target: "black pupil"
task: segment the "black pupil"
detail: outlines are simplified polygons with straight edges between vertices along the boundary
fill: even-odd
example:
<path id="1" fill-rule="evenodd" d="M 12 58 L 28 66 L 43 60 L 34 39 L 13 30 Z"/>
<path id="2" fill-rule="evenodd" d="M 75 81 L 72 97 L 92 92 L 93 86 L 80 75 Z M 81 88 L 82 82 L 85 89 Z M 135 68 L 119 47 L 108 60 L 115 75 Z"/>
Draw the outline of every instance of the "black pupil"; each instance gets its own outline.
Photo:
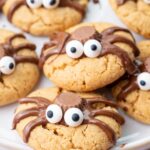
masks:
<path id="1" fill-rule="evenodd" d="M 77 53 L 75 52 L 77 51 L 75 47 L 71 47 L 70 51 L 73 53 Z"/>
<path id="2" fill-rule="evenodd" d="M 52 5 L 54 5 L 56 2 L 56 0 L 51 0 L 49 4 Z"/>
<path id="3" fill-rule="evenodd" d="M 72 120 L 76 122 L 79 121 L 80 117 L 78 114 L 73 114 L 72 116 Z"/>
<path id="4" fill-rule="evenodd" d="M 146 82 L 142 80 L 141 79 L 140 84 L 143 86 L 147 85 L 146 84 Z"/>
<path id="5" fill-rule="evenodd" d="M 92 51 L 96 51 L 97 50 L 97 46 L 93 44 L 92 46 L 91 44 L 91 49 Z"/>
<path id="6" fill-rule="evenodd" d="M 35 0 L 31 0 L 31 3 L 34 4 L 35 2 Z"/>
<path id="7" fill-rule="evenodd" d="M 48 118 L 52 118 L 53 116 L 53 112 L 52 111 L 48 111 L 47 114 Z"/>
<path id="8" fill-rule="evenodd" d="M 14 64 L 12 63 L 9 64 L 9 69 L 13 69 L 14 68 Z"/>

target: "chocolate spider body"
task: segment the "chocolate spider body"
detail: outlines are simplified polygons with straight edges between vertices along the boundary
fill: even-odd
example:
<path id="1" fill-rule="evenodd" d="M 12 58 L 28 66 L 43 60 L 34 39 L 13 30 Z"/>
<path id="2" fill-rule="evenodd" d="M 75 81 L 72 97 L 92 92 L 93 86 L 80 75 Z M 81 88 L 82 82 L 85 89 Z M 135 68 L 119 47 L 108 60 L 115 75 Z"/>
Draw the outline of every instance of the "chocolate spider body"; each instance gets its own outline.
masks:
<path id="1" fill-rule="evenodd" d="M 84 124 L 92 124 L 97 126 L 103 130 L 109 138 L 110 142 L 114 144 L 116 141 L 115 132 L 105 123 L 97 119 L 94 118 L 97 116 L 106 116 L 112 118 L 118 122 L 119 124 L 123 124 L 124 120 L 118 113 L 107 110 L 100 109 L 96 109 L 93 105 L 100 103 L 116 108 L 117 106 L 116 104 L 112 102 L 105 99 L 99 98 L 92 98 L 88 99 L 82 98 L 76 94 L 68 92 L 67 93 L 63 93 L 58 96 L 55 100 L 54 103 L 51 102 L 47 99 L 39 97 L 31 97 L 20 99 L 19 102 L 20 104 L 33 103 L 37 105 L 37 106 L 24 110 L 16 114 L 16 115 L 13 122 L 13 129 L 15 129 L 17 125 L 21 120 L 31 116 L 36 116 L 37 118 L 31 121 L 24 127 L 23 134 L 23 138 L 25 142 L 28 142 L 29 137 L 32 130 L 36 127 L 40 125 L 44 127 L 49 123 L 53 124 L 62 125 L 66 126 L 77 127 Z"/>
<path id="2" fill-rule="evenodd" d="M 130 46 L 133 50 L 134 55 L 137 56 L 139 55 L 139 50 L 136 45 L 135 42 L 135 41 L 130 40 L 127 38 L 120 35 L 116 35 L 115 33 L 121 31 L 128 33 L 133 37 L 129 30 L 117 27 L 113 27 L 106 29 L 102 32 L 101 33 L 97 32 L 95 28 L 91 26 L 87 26 L 85 27 L 81 27 L 73 32 L 72 34 L 61 32 L 56 34 L 52 40 L 51 43 L 45 44 L 45 46 L 43 48 L 40 61 L 40 66 L 42 67 L 46 60 L 51 56 L 56 54 L 58 55 L 67 53 L 66 50 L 67 45 L 70 41 L 74 41 L 75 40 L 83 44 L 83 45 L 90 40 L 96 40 L 101 47 L 101 51 L 98 57 L 102 57 L 108 54 L 111 54 L 116 55 L 120 58 L 121 58 L 123 64 L 126 70 L 129 74 L 132 74 L 136 72 L 137 71 L 135 66 L 132 61 L 129 57 L 127 53 L 121 48 L 115 45 L 116 42 L 124 43 Z M 44 51 L 49 48 L 51 48 L 52 49 L 47 52 Z M 81 57 L 85 57 L 85 56 L 84 52 L 80 57 L 79 60 Z"/>
<path id="3" fill-rule="evenodd" d="M 16 34 L 12 36 L 11 36 L 7 41 L 6 43 L 1 43 L 0 45 L 0 74 L 1 72 L 0 77 L 3 73 L 4 70 L 4 74 L 6 74 L 6 75 L 11 73 L 11 68 L 12 70 L 14 69 L 16 64 L 21 63 L 27 62 L 31 63 L 38 64 L 38 59 L 34 57 L 26 56 L 24 56 L 17 54 L 18 52 L 24 49 L 26 49 L 26 48 L 31 50 L 34 51 L 36 47 L 35 46 L 35 45 L 30 43 L 22 44 L 19 45 L 14 47 L 13 45 L 12 47 L 12 43 L 15 38 L 25 38 L 24 35 L 20 34 Z M 10 59 L 10 64 L 7 64 L 7 69 L 5 69 L 5 63 L 9 63 L 8 62 Z M 10 72 L 7 70 L 10 69 Z M 1 69 L 3 69 L 3 70 L 2 72 Z"/>
<path id="4" fill-rule="evenodd" d="M 150 57 L 146 59 L 143 63 L 139 65 L 138 63 L 137 66 L 139 71 L 137 71 L 139 72 L 133 75 L 129 76 L 128 75 L 127 81 L 128 79 L 128 82 L 122 89 L 118 96 L 118 99 L 123 100 L 121 99 L 125 99 L 127 95 L 133 91 L 137 90 L 141 90 L 148 91 L 150 90 Z"/>

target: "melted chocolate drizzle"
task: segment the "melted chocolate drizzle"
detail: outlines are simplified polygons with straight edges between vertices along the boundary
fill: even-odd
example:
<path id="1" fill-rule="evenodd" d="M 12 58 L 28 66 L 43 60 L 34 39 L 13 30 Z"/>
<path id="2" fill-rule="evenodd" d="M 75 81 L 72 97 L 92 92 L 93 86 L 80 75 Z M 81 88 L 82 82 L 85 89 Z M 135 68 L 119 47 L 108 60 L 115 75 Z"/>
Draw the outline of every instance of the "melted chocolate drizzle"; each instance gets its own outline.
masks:
<path id="1" fill-rule="evenodd" d="M 4 57 L 5 56 L 10 56 L 14 58 L 16 62 L 17 63 L 28 62 L 36 64 L 38 64 L 38 59 L 34 57 L 29 56 L 25 56 L 19 55 L 16 53 L 24 49 L 31 49 L 29 50 L 33 51 L 37 48 L 36 47 L 35 45 L 30 43 L 22 44 L 19 45 L 14 47 L 13 45 L 12 47 L 12 43 L 15 38 L 25 38 L 24 35 L 20 34 L 16 34 L 14 35 L 7 39 L 9 40 L 5 41 L 7 42 L 5 43 L 0 44 L 0 58 Z"/>
<path id="2" fill-rule="evenodd" d="M 77 40 L 82 42 L 83 43 L 89 39 L 95 39 L 101 42 L 102 46 L 102 52 L 99 57 L 101 57 L 110 54 L 116 55 L 121 59 L 124 66 L 126 70 L 129 74 L 133 74 L 138 71 L 136 67 L 130 58 L 127 52 L 123 50 L 123 49 L 116 45 L 114 44 L 118 42 L 123 43 L 124 43 L 130 46 L 133 50 L 135 57 L 139 55 L 139 50 L 135 43 L 135 41 L 130 40 L 127 38 L 120 35 L 113 34 L 119 31 L 122 31 L 128 33 L 133 37 L 133 36 L 129 30 L 122 28 L 116 27 L 112 27 L 107 29 L 100 33 L 98 33 L 94 27 L 90 26 L 85 26 L 87 27 L 82 27 L 78 29 L 71 34 L 62 32 L 57 35 L 53 38 L 51 43 L 45 45 L 43 48 L 40 60 L 40 67 L 42 68 L 46 60 L 51 56 L 57 54 L 64 54 L 66 53 L 65 48 L 66 43 L 71 40 Z M 45 53 L 45 51 L 49 48 L 54 48 L 52 49 Z"/>
<path id="3" fill-rule="evenodd" d="M 94 109 L 92 105 L 94 104 L 101 103 L 106 105 L 107 106 L 116 107 L 118 106 L 114 103 L 108 100 L 99 97 L 95 98 L 83 99 L 76 94 L 68 92 L 67 93 L 63 93 L 59 95 L 56 99 L 54 103 L 60 106 L 64 112 L 68 109 L 73 107 L 80 108 L 86 116 L 82 124 L 92 124 L 97 126 L 103 130 L 112 144 L 115 144 L 116 140 L 115 133 L 113 129 L 105 123 L 104 122 L 94 118 L 97 116 L 104 116 L 112 118 L 118 123 L 122 125 L 124 122 L 124 120 L 118 113 L 107 110 L 99 109 Z M 48 122 L 45 115 L 46 110 L 49 105 L 53 103 L 49 101 L 50 100 L 40 97 L 29 97 L 21 99 L 19 101 L 20 104 L 33 103 L 37 105 L 37 106 L 30 108 L 29 108 L 18 113 L 16 115 L 13 121 L 13 129 L 15 129 L 18 123 L 22 120 L 31 116 L 37 116 L 37 118 L 31 121 L 24 127 L 23 132 L 23 138 L 25 142 L 28 142 L 31 133 L 33 129 L 34 129 L 38 126 L 42 125 L 44 128 L 48 123 Z M 67 126 L 64 120 L 57 124 L 59 124 Z"/>
<path id="4" fill-rule="evenodd" d="M 125 100 L 126 96 L 132 92 L 136 90 L 139 90 L 140 89 L 137 82 L 137 78 L 138 74 L 144 72 L 149 72 L 150 74 L 150 57 L 148 58 L 144 61 L 142 65 L 138 65 L 137 63 L 138 73 L 132 75 L 128 75 L 128 78 L 127 76 L 128 83 L 123 86 L 121 91 L 120 92 L 117 97 L 118 100 Z"/>
<path id="5" fill-rule="evenodd" d="M 117 3 L 119 6 L 122 5 L 128 1 L 130 0 L 117 0 Z M 129 1 L 133 1 L 137 2 L 137 0 L 131 0 Z"/>

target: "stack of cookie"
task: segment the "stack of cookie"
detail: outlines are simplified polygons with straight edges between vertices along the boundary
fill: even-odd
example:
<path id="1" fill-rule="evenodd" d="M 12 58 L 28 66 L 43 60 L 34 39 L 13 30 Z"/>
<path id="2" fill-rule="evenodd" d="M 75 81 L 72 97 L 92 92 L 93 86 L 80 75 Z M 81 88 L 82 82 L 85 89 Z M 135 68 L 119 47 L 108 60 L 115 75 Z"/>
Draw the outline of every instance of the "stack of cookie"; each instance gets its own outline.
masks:
<path id="1" fill-rule="evenodd" d="M 120 107 L 131 116 L 137 120 L 150 125 L 150 112 L 149 108 L 150 104 L 150 50 L 150 41 L 143 41 L 137 44 L 130 30 L 107 23 L 84 23 L 78 24 L 84 16 L 88 2 L 88 0 L 75 0 L 77 1 L 65 0 L 2 0 L 0 3 L 0 8 L 11 23 L 25 31 L 37 36 L 50 36 L 50 42 L 43 44 L 41 51 L 40 59 L 37 57 L 35 52 L 36 46 L 27 40 L 23 34 L 17 34 L 0 28 L 0 107 L 18 100 L 19 105 L 16 110 L 13 122 L 13 129 L 16 129 L 25 142 L 29 144 L 33 149 L 40 150 L 105 150 L 109 149 L 115 145 L 117 140 L 121 135 L 121 126 L 125 122 L 123 118 L 119 113 L 117 109 Z M 113 7 L 122 19 L 132 29 L 146 37 L 150 37 L 150 4 L 149 0 L 109 0 Z M 51 81 L 55 84 L 55 87 L 40 89 L 30 93 L 40 78 L 41 72 Z M 113 98 L 109 99 L 98 91 L 102 88 L 106 88 L 105 90 L 109 91 Z M 141 14 L 143 21 L 138 21 L 132 22 Z"/>

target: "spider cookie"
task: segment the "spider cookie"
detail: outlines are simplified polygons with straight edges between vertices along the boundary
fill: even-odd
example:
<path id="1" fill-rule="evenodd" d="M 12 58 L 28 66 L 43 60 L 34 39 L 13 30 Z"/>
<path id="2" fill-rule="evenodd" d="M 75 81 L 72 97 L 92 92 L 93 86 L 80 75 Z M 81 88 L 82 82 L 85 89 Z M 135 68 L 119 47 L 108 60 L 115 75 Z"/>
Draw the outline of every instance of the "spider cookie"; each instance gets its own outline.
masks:
<path id="1" fill-rule="evenodd" d="M 150 0 L 109 0 L 112 6 L 116 13 L 129 28 L 138 33 L 144 36 L 145 37 L 150 38 Z"/>
<path id="2" fill-rule="evenodd" d="M 132 74 L 137 70 L 133 63 L 134 57 L 138 55 L 139 51 L 131 34 L 129 30 L 118 27 L 105 23 L 96 23 L 94 24 L 90 23 L 86 23 L 75 27 L 66 32 L 57 33 L 53 38 L 53 40 L 49 43 L 45 44 L 41 55 L 40 64 L 41 68 L 43 68 L 44 74 L 59 87 L 67 90 L 76 91 L 92 91 L 96 89 L 104 87 L 109 84 L 115 81 L 119 78 L 126 72 Z"/>
<path id="3" fill-rule="evenodd" d="M 50 35 L 52 32 L 57 31 L 63 31 L 68 28 L 79 23 L 82 19 L 83 18 L 85 13 L 88 0 L 6 0 L 3 4 L 3 8 L 2 8 L 5 15 L 7 16 L 8 20 L 18 27 L 25 31 L 37 36 L 42 35 L 47 36 L 45 35 Z"/>
<path id="4" fill-rule="evenodd" d="M 8 104 L 13 102 L 17 100 L 17 99 L 25 96 L 30 92 L 37 82 L 39 78 L 38 60 L 35 51 L 35 45 L 26 40 L 26 38 L 21 34 L 16 34 L 12 32 L 2 29 L 0 29 L 0 106 Z"/>
<path id="5" fill-rule="evenodd" d="M 116 139 L 120 136 L 121 125 L 124 123 L 124 119 L 119 115 L 116 109 L 116 104 L 104 98 L 99 95 L 94 93 L 84 94 L 78 94 L 67 92 L 62 91 L 58 88 L 49 88 L 36 91 L 28 97 L 20 99 L 19 102 L 20 104 L 16 111 L 13 123 L 13 128 L 17 130 L 22 137 L 24 141 L 30 145 L 33 149 L 38 150 L 69 150 L 74 149 L 91 150 L 106 150 L 112 147 L 116 143 Z"/>
<path id="6" fill-rule="evenodd" d="M 137 62 L 138 72 L 131 76 L 128 76 L 125 80 L 120 82 L 113 90 L 113 93 L 116 98 L 118 103 L 121 108 L 131 116 L 135 119 L 141 122 L 145 123 L 150 124 L 150 100 L 150 53 L 147 51 L 149 51 L 150 41 L 146 40 L 148 41 L 143 41 L 137 44 L 141 52 L 140 57 L 137 59 L 140 59 L 140 61 L 138 60 Z"/>

